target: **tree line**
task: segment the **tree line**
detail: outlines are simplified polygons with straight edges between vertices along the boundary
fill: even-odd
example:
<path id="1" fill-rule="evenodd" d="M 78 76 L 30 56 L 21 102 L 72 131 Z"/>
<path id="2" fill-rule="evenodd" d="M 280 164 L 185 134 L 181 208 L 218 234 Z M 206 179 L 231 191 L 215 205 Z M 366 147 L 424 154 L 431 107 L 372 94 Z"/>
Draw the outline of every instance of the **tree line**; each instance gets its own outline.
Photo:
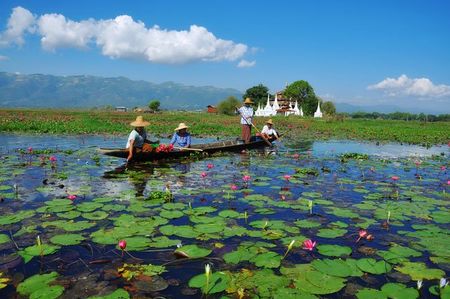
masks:
<path id="1" fill-rule="evenodd" d="M 321 103 L 321 109 L 324 114 L 330 116 L 335 115 L 336 111 L 334 103 L 330 101 L 324 101 L 316 95 L 312 86 L 306 80 L 299 80 L 287 85 L 283 92 L 283 97 L 288 99 L 293 102 L 298 102 L 299 107 L 301 107 L 305 116 L 312 116 L 316 110 L 319 100 Z M 263 108 L 266 103 L 268 94 L 272 101 L 275 97 L 275 94 L 269 94 L 269 89 L 262 84 L 260 84 L 247 89 L 243 96 L 243 100 L 248 97 L 252 99 L 256 108 L 260 104 Z M 218 109 L 219 113 L 228 114 L 230 115 L 234 113 L 234 107 L 241 105 L 241 101 L 234 97 L 229 97 L 218 104 Z"/>
<path id="2" fill-rule="evenodd" d="M 404 112 L 383 113 L 373 112 L 355 112 L 353 113 L 339 113 L 339 115 L 356 119 L 378 119 L 393 120 L 416 121 L 432 122 L 443 121 L 450 121 L 450 114 L 442 114 L 438 115 L 419 113 L 421 114 L 416 114 Z"/>

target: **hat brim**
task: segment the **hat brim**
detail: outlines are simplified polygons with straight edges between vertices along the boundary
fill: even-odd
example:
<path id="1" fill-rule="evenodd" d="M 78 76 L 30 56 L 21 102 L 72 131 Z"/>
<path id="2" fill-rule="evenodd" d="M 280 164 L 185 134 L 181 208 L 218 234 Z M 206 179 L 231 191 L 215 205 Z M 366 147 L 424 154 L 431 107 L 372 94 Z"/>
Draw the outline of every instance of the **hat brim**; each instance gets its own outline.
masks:
<path id="1" fill-rule="evenodd" d="M 178 128 L 174 129 L 174 131 L 178 131 L 183 129 L 187 129 L 190 127 L 186 126 L 182 126 L 180 127 L 176 127 Z"/>
<path id="2" fill-rule="evenodd" d="M 150 123 L 146 121 L 135 121 L 129 124 L 132 126 L 135 127 L 144 127 L 150 125 Z"/>

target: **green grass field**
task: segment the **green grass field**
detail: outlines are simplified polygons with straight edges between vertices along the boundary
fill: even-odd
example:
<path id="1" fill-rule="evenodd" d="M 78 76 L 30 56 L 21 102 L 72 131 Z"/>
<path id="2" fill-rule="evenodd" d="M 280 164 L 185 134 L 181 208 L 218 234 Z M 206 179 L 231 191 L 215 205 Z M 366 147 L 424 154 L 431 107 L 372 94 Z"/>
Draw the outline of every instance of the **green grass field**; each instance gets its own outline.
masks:
<path id="1" fill-rule="evenodd" d="M 450 122 L 432 122 L 376 120 L 347 119 L 343 120 L 306 118 L 277 116 L 273 118 L 276 129 L 284 135 L 283 139 L 289 140 L 304 139 L 312 140 L 321 139 L 345 139 L 379 141 L 384 142 L 390 141 L 426 145 L 441 144 L 448 143 L 450 138 Z M 74 110 L 7 109 L 0 109 L 0 132 L 31 133 L 60 134 L 127 134 L 131 128 L 128 124 L 134 120 L 137 114 L 130 112 L 117 112 Z M 144 114 L 144 118 L 152 123 L 148 128 L 149 132 L 158 135 L 165 136 L 173 133 L 173 129 L 181 122 L 185 122 L 189 126 L 192 134 L 199 137 L 216 136 L 224 137 L 240 135 L 239 117 L 195 112 L 182 112 L 168 111 L 154 114 Z M 255 118 L 255 124 L 260 130 L 268 118 Z"/>

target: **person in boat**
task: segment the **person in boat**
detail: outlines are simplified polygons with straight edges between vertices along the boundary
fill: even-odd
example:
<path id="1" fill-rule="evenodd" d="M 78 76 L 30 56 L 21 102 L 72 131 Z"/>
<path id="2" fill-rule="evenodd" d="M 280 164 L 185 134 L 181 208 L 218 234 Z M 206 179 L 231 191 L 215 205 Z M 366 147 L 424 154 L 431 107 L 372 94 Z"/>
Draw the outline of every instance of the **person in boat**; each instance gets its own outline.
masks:
<path id="1" fill-rule="evenodd" d="M 254 103 L 252 101 L 249 97 L 244 100 L 244 105 L 241 107 L 237 109 L 237 111 L 240 115 L 241 117 L 240 121 L 242 128 L 242 139 L 245 143 L 249 143 L 250 141 L 252 124 L 254 112 L 252 106 L 250 105 Z"/>
<path id="2" fill-rule="evenodd" d="M 273 126 L 273 122 L 272 119 L 268 119 L 261 132 L 261 135 L 265 138 L 270 141 L 273 141 L 279 138 L 279 136 Z"/>
<path id="3" fill-rule="evenodd" d="M 151 146 L 150 143 L 155 143 L 147 139 L 147 133 L 145 129 L 150 123 L 144 120 L 142 116 L 137 116 L 135 121 L 131 122 L 130 125 L 134 128 L 129 135 L 127 142 L 126 147 L 129 151 L 128 158 L 127 156 L 127 161 L 132 160 L 134 152 L 138 149 L 141 149 L 142 151 L 151 150 Z"/>
<path id="4" fill-rule="evenodd" d="M 170 144 L 171 144 L 178 147 L 185 148 L 189 148 L 191 145 L 191 135 L 187 132 L 188 126 L 187 127 L 185 123 L 180 123 L 176 129 L 174 130 L 175 132 L 172 137 Z"/>

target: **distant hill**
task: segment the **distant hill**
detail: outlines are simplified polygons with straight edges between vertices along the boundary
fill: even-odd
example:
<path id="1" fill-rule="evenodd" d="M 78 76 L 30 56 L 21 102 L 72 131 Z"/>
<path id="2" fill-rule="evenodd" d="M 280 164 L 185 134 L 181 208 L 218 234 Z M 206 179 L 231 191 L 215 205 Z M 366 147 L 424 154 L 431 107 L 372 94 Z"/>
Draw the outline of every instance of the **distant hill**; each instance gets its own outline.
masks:
<path id="1" fill-rule="evenodd" d="M 92 76 L 58 76 L 38 74 L 25 75 L 0 72 L 0 107 L 38 107 L 61 108 L 81 108 L 100 107 L 108 105 L 115 106 L 123 106 L 131 108 L 147 106 L 150 100 L 157 99 L 161 102 L 161 108 L 172 109 L 186 109 L 190 110 L 203 109 L 209 104 L 214 105 L 229 96 L 242 97 L 242 93 L 235 89 L 218 88 L 210 86 L 195 87 L 171 82 L 157 84 L 145 81 L 134 81 L 124 77 L 107 78 Z"/>

